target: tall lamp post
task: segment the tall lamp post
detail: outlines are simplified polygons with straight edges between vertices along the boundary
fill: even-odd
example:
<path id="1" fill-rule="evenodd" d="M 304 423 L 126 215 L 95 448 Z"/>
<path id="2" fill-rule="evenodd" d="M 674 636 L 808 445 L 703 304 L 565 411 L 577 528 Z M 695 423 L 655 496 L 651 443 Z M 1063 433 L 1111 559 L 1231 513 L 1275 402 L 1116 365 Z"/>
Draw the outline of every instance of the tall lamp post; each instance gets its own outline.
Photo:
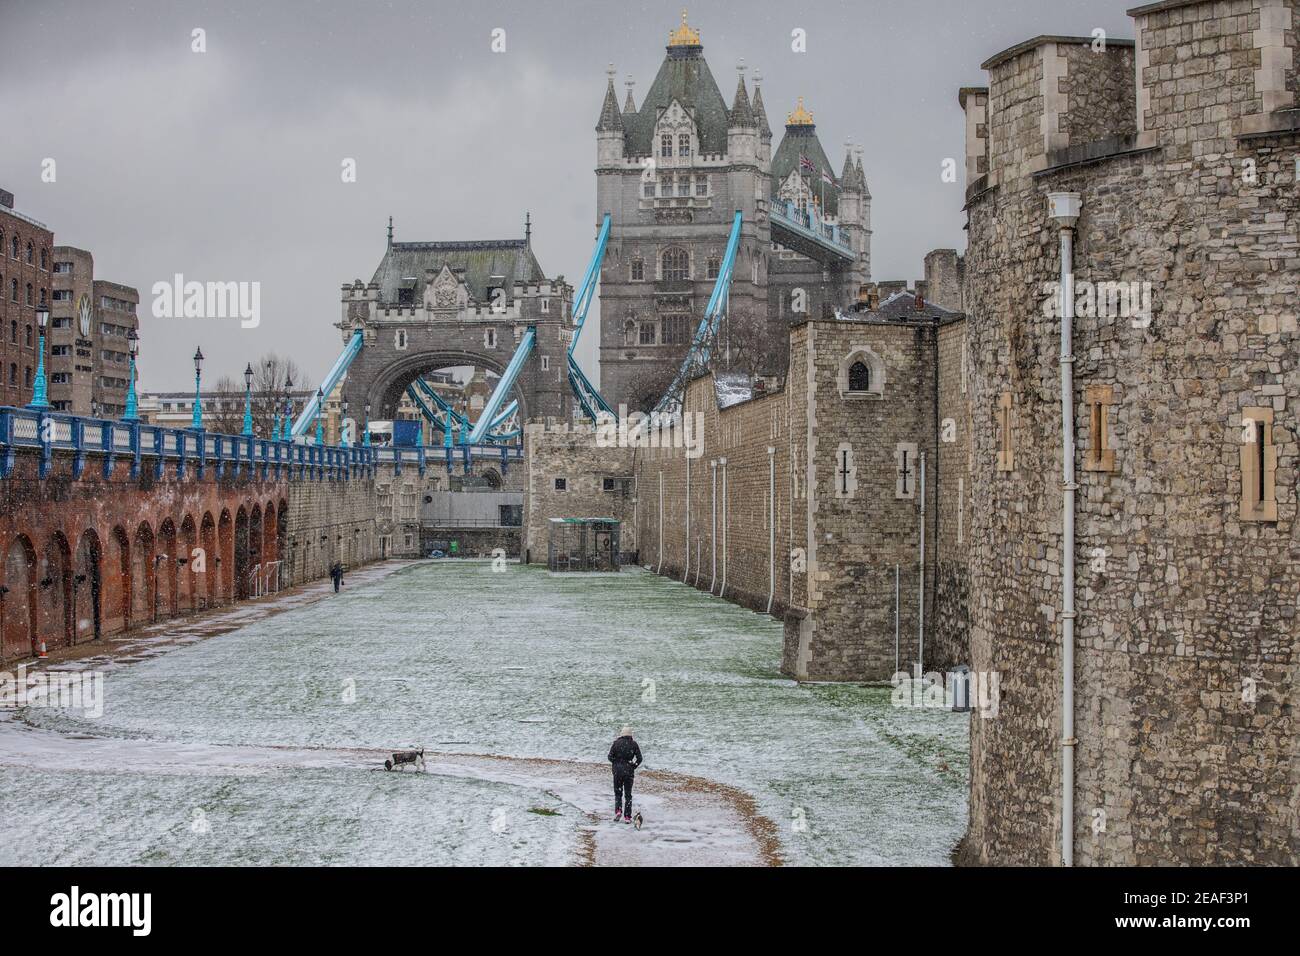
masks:
<path id="1" fill-rule="evenodd" d="M 138 407 L 136 391 L 136 363 L 139 351 L 139 335 L 133 327 L 128 333 L 129 371 L 128 387 L 124 412 L 122 417 L 124 421 L 138 421 Z"/>
<path id="2" fill-rule="evenodd" d="M 323 420 L 322 418 L 324 397 L 322 389 L 318 388 L 316 420 L 316 446 L 323 445 Z"/>
<path id="3" fill-rule="evenodd" d="M 196 387 L 195 398 L 192 410 L 192 420 L 191 427 L 196 430 L 202 430 L 201 383 L 201 367 L 204 357 L 201 351 L 201 347 L 196 347 L 196 351 L 193 357 Z"/>
<path id="4" fill-rule="evenodd" d="M 286 376 L 285 386 L 286 394 L 284 411 L 283 434 L 283 440 L 288 441 L 292 440 L 291 425 L 293 407 L 292 394 L 293 383 L 290 376 Z"/>
<path id="5" fill-rule="evenodd" d="M 254 374 L 250 363 L 248 363 L 244 375 L 246 383 L 246 399 L 242 435 L 246 437 L 252 437 L 254 433 L 253 430 L 253 421 L 251 403 L 251 387 Z"/>
<path id="6" fill-rule="evenodd" d="M 38 364 L 34 382 L 33 398 L 28 407 L 37 410 L 45 410 L 50 407 L 47 397 L 45 366 L 45 332 L 49 316 L 49 308 L 45 305 L 39 305 L 36 310 L 36 314 L 39 331 Z"/>

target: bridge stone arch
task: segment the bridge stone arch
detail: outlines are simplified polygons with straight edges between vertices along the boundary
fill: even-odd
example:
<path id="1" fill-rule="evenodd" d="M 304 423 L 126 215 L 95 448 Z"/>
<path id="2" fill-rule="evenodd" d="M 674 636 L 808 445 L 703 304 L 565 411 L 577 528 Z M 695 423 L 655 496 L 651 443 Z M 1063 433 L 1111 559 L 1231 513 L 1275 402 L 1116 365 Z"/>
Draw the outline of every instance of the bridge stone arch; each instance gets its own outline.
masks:
<path id="1" fill-rule="evenodd" d="M 454 366 L 473 366 L 491 371 L 497 375 L 503 375 L 512 353 L 500 355 L 465 349 L 441 348 L 401 356 L 374 370 L 367 382 L 358 381 L 355 362 L 344 385 L 344 397 L 349 403 L 351 417 L 357 418 L 365 404 L 370 403 L 372 419 L 391 419 L 408 386 L 424 373 Z M 521 420 L 527 420 L 533 406 L 539 403 L 536 393 L 526 387 L 525 376 L 521 374 L 507 399 L 514 398 L 519 402 Z"/>
<path id="2" fill-rule="evenodd" d="M 341 395 L 349 404 L 349 417 L 359 420 L 365 405 L 370 403 L 372 419 L 392 418 L 407 385 L 425 370 L 468 364 L 503 374 L 529 329 L 535 330 L 535 341 L 512 390 L 523 417 L 568 417 L 574 405 L 568 382 L 567 348 L 572 336 L 572 287 L 560 276 L 548 278 L 532 253 L 530 225 L 523 239 L 423 242 L 394 242 L 391 227 L 384 255 L 369 284 L 358 279 L 342 287 L 340 320 L 335 324 L 345 343 L 359 330 L 364 345 L 349 367 Z"/>

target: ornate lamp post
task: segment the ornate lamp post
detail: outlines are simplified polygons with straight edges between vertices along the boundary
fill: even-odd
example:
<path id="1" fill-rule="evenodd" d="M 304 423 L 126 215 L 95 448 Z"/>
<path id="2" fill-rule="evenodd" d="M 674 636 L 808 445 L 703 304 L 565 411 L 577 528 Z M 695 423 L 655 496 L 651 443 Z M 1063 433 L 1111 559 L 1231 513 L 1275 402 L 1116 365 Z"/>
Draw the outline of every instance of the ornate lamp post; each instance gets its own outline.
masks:
<path id="1" fill-rule="evenodd" d="M 34 382 L 33 398 L 27 407 L 38 410 L 45 410 L 50 407 L 47 397 L 45 367 L 45 332 L 49 316 L 49 308 L 45 305 L 39 305 L 36 310 L 36 314 L 39 331 L 38 364 Z"/>
<path id="2" fill-rule="evenodd" d="M 136 390 L 136 362 L 139 351 L 139 337 L 137 331 L 133 328 L 128 332 L 129 370 L 129 379 L 124 412 L 122 417 L 124 421 L 138 421 L 138 412 Z"/>
<path id="3" fill-rule="evenodd" d="M 201 384 L 201 367 L 204 357 L 201 351 L 201 347 L 197 347 L 193 359 L 195 370 L 196 393 L 192 411 L 192 420 L 191 427 L 196 430 L 202 429 Z"/>
<path id="4" fill-rule="evenodd" d="M 254 374 L 250 363 L 248 363 L 244 375 L 246 383 L 246 400 L 244 417 L 242 435 L 246 437 L 252 437 L 254 433 L 253 430 L 253 421 L 251 403 L 251 387 Z"/>
<path id="5" fill-rule="evenodd" d="M 369 447 L 371 443 L 369 432 L 369 416 L 371 408 L 370 403 L 365 403 L 364 410 L 365 418 L 362 442 L 364 447 Z"/>
<path id="6" fill-rule="evenodd" d="M 318 387 L 316 419 L 316 446 L 323 445 L 323 420 L 322 418 L 324 397 L 322 389 Z"/>
<path id="7" fill-rule="evenodd" d="M 291 377 L 286 376 L 285 386 L 286 394 L 284 410 L 283 435 L 282 440 L 289 441 L 292 439 L 291 429 L 292 411 L 293 407 L 292 394 L 293 383 Z"/>

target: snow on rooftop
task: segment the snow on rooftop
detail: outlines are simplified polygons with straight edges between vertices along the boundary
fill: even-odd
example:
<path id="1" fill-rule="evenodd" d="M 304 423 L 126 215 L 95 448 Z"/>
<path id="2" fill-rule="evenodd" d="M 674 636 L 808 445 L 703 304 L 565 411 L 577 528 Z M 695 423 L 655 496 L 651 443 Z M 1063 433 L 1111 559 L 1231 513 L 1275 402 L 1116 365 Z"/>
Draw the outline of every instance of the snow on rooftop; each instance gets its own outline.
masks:
<path id="1" fill-rule="evenodd" d="M 715 376 L 714 382 L 717 399 L 720 408 L 726 408 L 750 400 L 753 396 L 753 384 L 747 375 L 740 373 L 722 373 Z"/>

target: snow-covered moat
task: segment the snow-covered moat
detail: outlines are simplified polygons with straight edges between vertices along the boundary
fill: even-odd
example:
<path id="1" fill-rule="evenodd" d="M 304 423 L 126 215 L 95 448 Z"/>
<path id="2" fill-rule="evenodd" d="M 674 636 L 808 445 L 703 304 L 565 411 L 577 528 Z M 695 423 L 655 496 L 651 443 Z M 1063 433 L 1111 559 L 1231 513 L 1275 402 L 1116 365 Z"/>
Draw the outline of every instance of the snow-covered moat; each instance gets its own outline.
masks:
<path id="1" fill-rule="evenodd" d="M 754 799 L 749 811 L 775 836 L 775 853 L 791 864 L 945 864 L 966 823 L 968 716 L 939 709 L 894 708 L 887 687 L 797 684 L 780 675 L 781 623 L 637 568 L 615 575 L 553 575 L 537 567 L 428 561 L 346 586 L 344 591 L 139 660 L 112 663 L 104 670 L 102 717 L 37 707 L 0 711 L 0 798 L 8 825 L 0 839 L 0 864 L 560 864 L 582 862 L 763 862 L 727 799 L 678 777 L 701 778 Z M 636 796 L 647 821 L 640 833 L 613 825 L 605 752 L 621 723 L 633 724 L 649 771 L 667 771 L 662 785 L 639 773 Z M 430 752 L 427 774 L 375 772 L 383 751 L 415 745 Z M 471 754 L 535 759 L 502 762 Z"/>

